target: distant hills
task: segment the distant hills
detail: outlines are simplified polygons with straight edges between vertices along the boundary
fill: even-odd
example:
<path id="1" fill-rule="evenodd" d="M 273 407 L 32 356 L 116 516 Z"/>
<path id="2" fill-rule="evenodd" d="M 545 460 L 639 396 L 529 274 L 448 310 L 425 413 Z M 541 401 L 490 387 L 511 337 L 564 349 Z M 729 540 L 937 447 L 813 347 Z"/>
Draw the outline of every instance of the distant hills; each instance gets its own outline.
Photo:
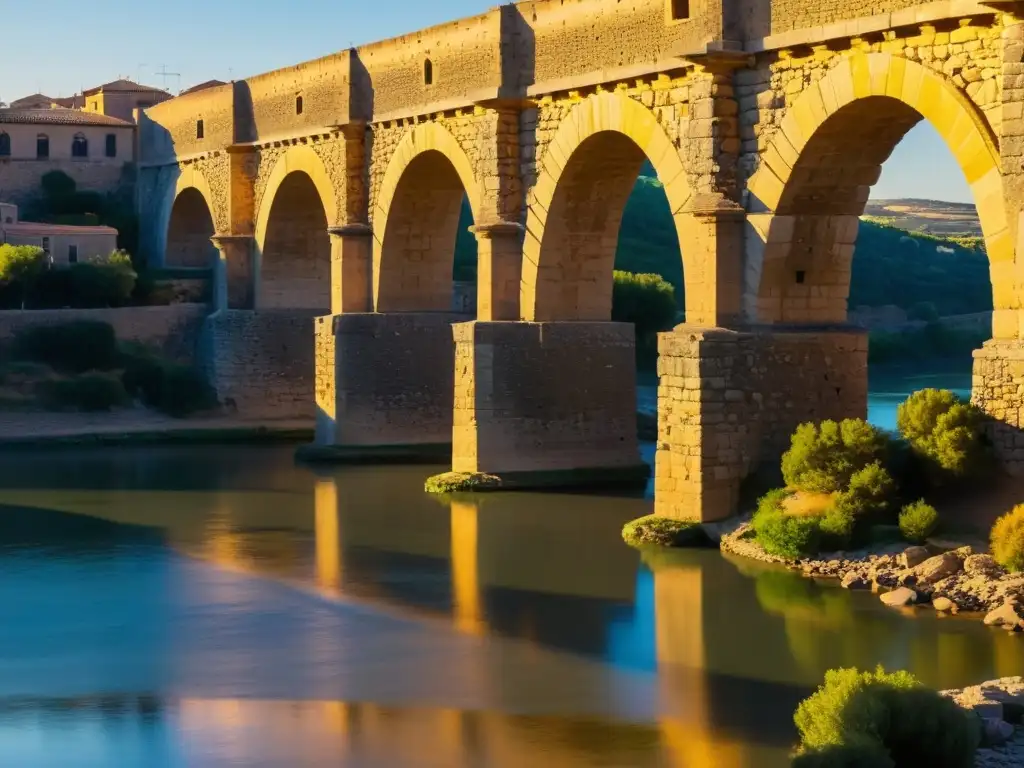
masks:
<path id="1" fill-rule="evenodd" d="M 955 203 L 918 199 L 898 199 L 896 200 L 870 200 L 866 206 L 865 217 L 908 231 L 918 231 L 940 236 L 981 236 L 981 227 L 974 204 Z"/>

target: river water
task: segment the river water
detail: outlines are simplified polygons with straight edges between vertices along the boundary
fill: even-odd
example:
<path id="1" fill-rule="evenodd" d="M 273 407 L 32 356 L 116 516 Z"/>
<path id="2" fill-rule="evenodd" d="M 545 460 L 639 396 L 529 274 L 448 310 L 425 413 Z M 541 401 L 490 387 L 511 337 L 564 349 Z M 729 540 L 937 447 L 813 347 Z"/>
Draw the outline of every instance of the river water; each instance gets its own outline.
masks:
<path id="1" fill-rule="evenodd" d="M 1024 672 L 1021 639 L 968 620 L 885 610 L 877 598 L 726 558 L 713 549 L 643 558 L 620 541 L 621 524 L 650 510 L 650 499 L 570 494 L 512 494 L 445 503 L 422 493 L 422 481 L 434 467 L 350 467 L 316 471 L 294 466 L 291 447 L 210 446 L 43 450 L 0 454 L 0 765 L 141 768 L 192 766 L 465 766 L 782 767 L 793 739 L 792 710 L 831 666 L 884 664 L 911 670 L 929 684 L 946 688 Z M 871 416 L 884 424 L 892 396 L 918 383 L 895 377 L 877 383 Z M 962 387 L 963 377 L 929 383 Z"/>

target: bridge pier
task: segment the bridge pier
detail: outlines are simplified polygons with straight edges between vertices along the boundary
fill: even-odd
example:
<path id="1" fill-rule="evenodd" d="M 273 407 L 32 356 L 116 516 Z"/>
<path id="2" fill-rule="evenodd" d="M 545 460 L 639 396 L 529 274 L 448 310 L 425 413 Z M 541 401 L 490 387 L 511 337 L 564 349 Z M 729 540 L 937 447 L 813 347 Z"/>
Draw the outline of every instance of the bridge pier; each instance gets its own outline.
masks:
<path id="1" fill-rule="evenodd" d="M 213 236 L 212 241 L 218 252 L 219 257 L 214 266 L 213 302 L 215 309 L 253 309 L 255 304 L 256 271 L 254 264 L 254 238 L 249 235 L 222 234 Z"/>
<path id="2" fill-rule="evenodd" d="M 867 335 L 863 330 L 845 327 L 791 328 L 759 328 L 744 332 L 682 325 L 659 336 L 658 437 L 655 476 L 655 513 L 666 517 L 710 522 L 723 519 L 737 512 L 741 481 L 765 462 L 774 462 L 785 451 L 795 427 L 805 421 L 865 417 L 867 405 Z"/>
<path id="3" fill-rule="evenodd" d="M 1020 339 L 991 339 L 974 352 L 972 387 L 972 402 L 993 417 L 990 434 L 997 457 L 1008 472 L 1015 476 L 1024 475 L 1024 342 Z"/>
<path id="4" fill-rule="evenodd" d="M 473 322 L 454 324 L 455 352 L 455 404 L 452 437 L 452 470 L 457 472 L 494 474 L 502 478 L 509 487 L 535 487 L 631 483 L 645 480 L 650 472 L 640 459 L 636 430 L 636 382 L 633 326 L 609 322 Z"/>
<path id="5" fill-rule="evenodd" d="M 315 333 L 316 403 L 317 416 L 315 442 L 301 452 L 308 458 L 347 460 L 396 459 L 410 460 L 421 459 L 447 461 L 451 447 L 454 358 L 450 324 L 464 317 L 450 313 L 355 313 L 317 317 Z"/>

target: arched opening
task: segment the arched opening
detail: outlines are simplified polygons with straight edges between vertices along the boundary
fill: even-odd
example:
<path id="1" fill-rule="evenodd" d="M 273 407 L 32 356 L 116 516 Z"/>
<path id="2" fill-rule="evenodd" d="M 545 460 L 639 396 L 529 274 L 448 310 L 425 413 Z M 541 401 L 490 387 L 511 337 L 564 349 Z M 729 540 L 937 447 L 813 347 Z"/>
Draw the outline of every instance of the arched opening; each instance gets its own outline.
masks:
<path id="1" fill-rule="evenodd" d="M 983 116 L 952 85 L 935 74 L 923 73 L 933 91 L 928 101 L 887 95 L 882 91 L 826 106 L 821 120 L 802 122 L 803 140 L 795 142 L 785 126 L 762 157 L 762 167 L 750 182 L 754 206 L 772 197 L 771 177 L 780 182 L 773 211 L 763 216 L 769 223 L 758 225 L 763 244 L 754 320 L 790 326 L 859 326 L 868 332 L 868 417 L 881 427 L 894 429 L 897 404 L 918 388 L 939 387 L 969 395 L 974 350 L 992 335 L 993 299 L 999 309 L 1001 268 L 1012 267 L 1012 253 L 1004 250 L 1006 224 L 995 145 Z M 863 369 L 855 376 L 833 357 L 822 373 L 836 392 L 865 387 Z M 821 85 L 821 92 L 846 93 L 839 81 Z M 802 96 L 789 110 L 796 114 L 806 97 Z M 855 59 L 851 69 L 868 67 Z M 912 64 L 904 62 L 908 78 Z"/>
<path id="2" fill-rule="evenodd" d="M 297 115 L 303 114 L 304 108 L 304 103 L 302 95 L 297 95 L 295 102 L 295 110 Z"/>
<path id="3" fill-rule="evenodd" d="M 293 171 L 286 176 L 276 191 L 270 210 L 260 261 L 257 306 L 262 309 L 276 308 L 313 309 L 330 312 L 330 270 L 331 248 L 327 217 L 320 196 L 312 179 L 304 171 Z"/>
<path id="4" fill-rule="evenodd" d="M 386 224 L 375 265 L 375 304 L 377 312 L 450 312 L 456 309 L 475 313 L 475 303 L 466 296 L 475 293 L 472 287 L 475 281 L 475 244 L 466 230 L 472 223 L 472 215 L 463 183 L 453 163 L 441 151 L 429 150 L 416 156 L 403 171 L 388 210 Z"/>
<path id="5" fill-rule="evenodd" d="M 6 157 L 11 155 L 11 142 L 10 135 L 4 132 L 0 132 L 0 157 Z"/>
<path id="6" fill-rule="evenodd" d="M 177 267 L 204 268 L 212 266 L 216 258 L 216 250 L 211 241 L 215 233 L 214 222 L 206 200 L 198 189 L 190 187 L 181 191 L 175 200 L 172 207 L 167 234 L 167 243 L 165 253 L 165 265 Z"/>

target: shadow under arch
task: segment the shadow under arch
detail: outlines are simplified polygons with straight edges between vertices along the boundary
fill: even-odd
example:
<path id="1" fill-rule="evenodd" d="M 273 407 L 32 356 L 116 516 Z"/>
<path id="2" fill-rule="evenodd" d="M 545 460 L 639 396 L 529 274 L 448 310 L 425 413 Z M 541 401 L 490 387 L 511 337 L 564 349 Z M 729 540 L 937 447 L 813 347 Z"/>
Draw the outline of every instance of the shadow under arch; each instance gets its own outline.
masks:
<path id="1" fill-rule="evenodd" d="M 471 162 L 455 137 L 444 127 L 436 123 L 422 123 L 406 133 L 390 159 L 373 207 L 374 242 L 373 255 L 373 304 L 376 312 L 449 312 L 452 307 L 452 278 L 459 221 L 463 200 L 467 197 L 474 222 L 480 221 L 481 191 Z"/>
<path id="2" fill-rule="evenodd" d="M 327 228 L 336 222 L 338 208 L 335 190 L 322 160 L 311 147 L 299 145 L 288 149 L 277 161 L 271 172 L 259 205 L 254 232 L 255 247 L 256 305 L 259 309 L 310 309 L 330 311 L 330 273 L 331 243 Z"/>
<path id="3" fill-rule="evenodd" d="M 524 246 L 521 297 L 522 316 L 527 321 L 578 320 L 607 321 L 611 316 L 612 276 L 622 214 L 645 160 L 650 161 L 663 185 L 680 243 L 694 241 L 691 218 L 683 212 L 693 196 L 686 170 L 675 145 L 649 109 L 623 94 L 604 93 L 591 96 L 577 105 L 561 123 L 541 161 L 538 178 L 529 196 Z M 692 261 L 696 254 L 683 253 L 687 316 L 699 321 L 700 311 L 689 311 L 700 294 L 699 276 L 703 274 Z"/>
<path id="4" fill-rule="evenodd" d="M 190 164 L 178 169 L 173 187 L 169 187 L 160 209 L 157 225 L 161 263 L 172 266 L 191 266 L 204 267 L 211 266 L 216 252 L 209 238 L 215 234 L 220 217 L 210 185 L 203 172 Z"/>
<path id="5" fill-rule="evenodd" d="M 835 66 L 825 77 L 804 89 L 788 110 L 748 184 L 748 221 L 744 278 L 744 309 L 748 320 L 765 323 L 845 323 L 852 261 L 860 216 L 883 163 L 908 131 L 923 119 L 928 120 L 945 141 L 970 186 L 977 205 L 990 262 L 995 314 L 993 321 L 994 336 L 1016 336 L 1014 244 L 1004 203 L 998 145 L 990 126 L 975 105 L 946 78 L 922 65 L 890 54 L 857 54 Z"/>

